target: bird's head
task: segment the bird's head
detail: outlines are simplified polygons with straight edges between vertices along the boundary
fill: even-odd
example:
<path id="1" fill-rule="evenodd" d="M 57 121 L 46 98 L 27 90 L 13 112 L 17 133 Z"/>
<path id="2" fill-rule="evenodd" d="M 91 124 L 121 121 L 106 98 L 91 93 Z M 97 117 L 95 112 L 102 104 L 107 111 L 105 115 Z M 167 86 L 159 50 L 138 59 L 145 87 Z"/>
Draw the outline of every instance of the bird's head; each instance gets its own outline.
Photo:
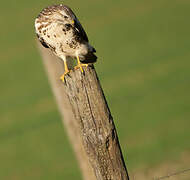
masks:
<path id="1" fill-rule="evenodd" d="M 76 17 L 72 11 L 68 6 L 64 5 L 59 5 L 56 12 L 54 14 L 54 18 L 57 22 L 58 23 L 66 25 L 70 25 L 73 26 L 75 22 Z"/>

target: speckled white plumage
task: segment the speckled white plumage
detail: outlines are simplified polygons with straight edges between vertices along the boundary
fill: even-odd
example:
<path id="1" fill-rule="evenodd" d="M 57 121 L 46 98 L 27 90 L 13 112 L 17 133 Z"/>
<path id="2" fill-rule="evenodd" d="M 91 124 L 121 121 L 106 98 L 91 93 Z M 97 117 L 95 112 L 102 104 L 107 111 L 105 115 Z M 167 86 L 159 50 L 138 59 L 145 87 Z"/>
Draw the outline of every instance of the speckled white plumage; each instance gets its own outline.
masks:
<path id="1" fill-rule="evenodd" d="M 89 44 L 87 35 L 86 34 L 80 23 L 73 12 L 68 6 L 62 5 L 54 5 L 46 8 L 42 10 L 38 17 L 35 20 L 35 27 L 36 33 L 41 43 L 46 47 L 51 49 L 55 55 L 59 57 L 63 60 L 66 61 L 68 56 L 73 58 L 77 57 L 79 58 L 81 62 L 90 63 L 92 63 L 96 61 L 97 57 L 94 55 L 95 49 Z"/>

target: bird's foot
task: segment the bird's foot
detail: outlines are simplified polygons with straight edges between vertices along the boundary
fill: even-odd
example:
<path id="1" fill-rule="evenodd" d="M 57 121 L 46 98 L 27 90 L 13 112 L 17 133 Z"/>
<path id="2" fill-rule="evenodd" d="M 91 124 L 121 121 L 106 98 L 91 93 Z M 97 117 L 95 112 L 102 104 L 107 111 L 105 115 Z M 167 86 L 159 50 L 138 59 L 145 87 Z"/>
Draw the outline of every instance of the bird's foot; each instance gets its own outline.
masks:
<path id="1" fill-rule="evenodd" d="M 66 70 L 60 78 L 61 81 L 64 82 L 65 82 L 65 77 L 70 71 L 68 69 L 67 72 Z"/>
<path id="2" fill-rule="evenodd" d="M 77 65 L 74 67 L 75 70 L 80 68 L 80 69 L 83 74 L 84 71 L 82 67 L 82 66 L 87 67 L 88 67 L 88 64 L 83 64 L 81 63 Z"/>

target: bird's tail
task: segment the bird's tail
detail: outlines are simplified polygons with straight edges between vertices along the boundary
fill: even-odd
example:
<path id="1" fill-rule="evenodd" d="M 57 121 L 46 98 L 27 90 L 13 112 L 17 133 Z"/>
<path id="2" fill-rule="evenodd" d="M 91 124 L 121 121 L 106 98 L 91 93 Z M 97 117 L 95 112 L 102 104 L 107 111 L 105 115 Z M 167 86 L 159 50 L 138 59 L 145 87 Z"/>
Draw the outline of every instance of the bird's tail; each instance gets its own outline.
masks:
<path id="1" fill-rule="evenodd" d="M 80 60 L 82 63 L 95 63 L 97 61 L 97 57 L 93 52 L 89 52 L 89 53 L 85 55 L 84 59 Z"/>

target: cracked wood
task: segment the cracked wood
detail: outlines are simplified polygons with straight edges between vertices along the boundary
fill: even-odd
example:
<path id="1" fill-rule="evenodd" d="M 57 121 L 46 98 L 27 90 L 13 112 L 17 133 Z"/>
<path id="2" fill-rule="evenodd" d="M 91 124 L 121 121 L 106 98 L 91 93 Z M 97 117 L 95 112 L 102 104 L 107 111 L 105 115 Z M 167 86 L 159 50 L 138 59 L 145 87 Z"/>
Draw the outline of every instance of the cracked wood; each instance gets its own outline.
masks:
<path id="1" fill-rule="evenodd" d="M 85 73 L 82 73 L 79 69 L 72 71 L 65 77 L 65 81 L 64 85 L 66 93 L 70 102 L 72 111 L 75 118 L 76 119 L 84 147 L 89 160 L 92 167 L 96 176 L 97 180 L 127 180 L 129 179 L 127 171 L 122 154 L 117 134 L 111 114 L 103 92 L 95 70 L 93 64 L 87 67 L 83 67 Z"/>

